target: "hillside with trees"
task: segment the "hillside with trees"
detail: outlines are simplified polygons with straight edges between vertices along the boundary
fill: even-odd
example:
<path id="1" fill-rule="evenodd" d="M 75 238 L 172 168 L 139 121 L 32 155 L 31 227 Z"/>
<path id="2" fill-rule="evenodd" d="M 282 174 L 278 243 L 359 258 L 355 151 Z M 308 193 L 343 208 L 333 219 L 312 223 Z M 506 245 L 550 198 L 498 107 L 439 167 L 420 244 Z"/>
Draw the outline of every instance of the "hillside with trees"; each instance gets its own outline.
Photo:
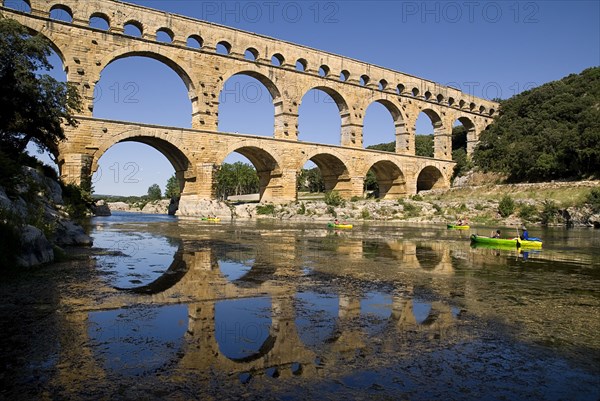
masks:
<path id="1" fill-rule="evenodd" d="M 586 69 L 579 74 L 572 74 L 558 81 L 554 81 L 517 95 L 507 100 L 501 101 L 501 114 L 481 135 L 473 157 L 475 165 L 485 172 L 499 172 L 507 175 L 511 182 L 538 182 L 559 179 L 582 179 L 598 177 L 600 170 L 600 67 Z"/>

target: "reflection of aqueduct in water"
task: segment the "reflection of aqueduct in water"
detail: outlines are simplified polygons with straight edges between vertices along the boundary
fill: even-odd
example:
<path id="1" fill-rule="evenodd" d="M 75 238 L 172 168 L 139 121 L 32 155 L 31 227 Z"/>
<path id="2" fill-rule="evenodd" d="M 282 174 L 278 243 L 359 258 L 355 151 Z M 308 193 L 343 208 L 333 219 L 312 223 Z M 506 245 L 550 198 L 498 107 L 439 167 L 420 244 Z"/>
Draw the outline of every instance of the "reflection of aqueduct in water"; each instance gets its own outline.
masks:
<path id="1" fill-rule="evenodd" d="M 337 362 L 359 350 L 365 354 L 381 352 L 370 341 L 369 326 L 355 324 L 363 312 L 361 308 L 366 294 L 345 294 L 340 292 L 337 298 L 337 316 L 330 316 L 334 322 L 332 333 L 317 347 L 305 342 L 297 323 L 299 315 L 296 278 L 303 273 L 288 256 L 297 254 L 295 237 L 283 238 L 278 236 L 277 249 L 285 248 L 284 256 L 279 252 L 272 252 L 268 245 L 255 253 L 252 269 L 235 280 L 228 279 L 221 270 L 215 244 L 208 241 L 194 243 L 192 252 L 185 250 L 176 252 L 173 263 L 165 274 L 151 283 L 125 291 L 119 291 L 105 302 L 94 306 L 99 310 L 119 309 L 136 305 L 187 305 L 188 323 L 185 335 L 185 349 L 177 350 L 177 367 L 186 371 L 204 371 L 208 369 L 232 373 L 250 372 L 254 375 L 270 374 L 283 377 L 292 375 L 321 376 L 344 370 Z M 253 354 L 240 359 L 226 356 L 217 337 L 215 306 L 222 300 L 268 298 L 270 302 L 270 324 L 266 338 Z M 441 302 L 432 302 L 427 314 L 418 319 L 411 293 L 412 289 L 406 288 L 402 296 L 390 295 L 386 311 L 387 316 L 378 327 L 388 333 L 378 346 L 390 352 L 400 348 L 407 334 L 439 338 L 452 329 L 455 319 L 451 307 Z M 73 349 L 65 348 L 62 359 L 84 361 L 87 371 L 92 372 L 99 378 L 107 377 L 104 366 L 96 358 L 93 348 Z M 68 313 L 66 325 L 71 328 L 69 335 L 74 336 L 79 344 L 90 344 L 87 312 Z M 406 242 L 404 247 L 398 244 L 384 251 L 396 253 L 403 264 L 413 267 L 417 244 Z M 363 245 L 358 241 L 340 257 L 354 259 Z M 439 264 L 433 271 L 447 272 L 443 255 L 447 250 L 440 248 Z M 62 380 L 68 381 L 70 376 L 66 373 Z M 274 240 L 266 241 L 274 246 Z M 303 310 L 310 314 L 315 311 Z M 290 280 L 280 280 L 285 276 Z"/>
<path id="2" fill-rule="evenodd" d="M 492 120 L 497 104 L 427 80 L 310 48 L 210 23 L 111 0 L 22 0 L 25 10 L 15 10 L 10 0 L 0 0 L 2 15 L 13 18 L 49 39 L 62 61 L 69 81 L 77 86 L 84 99 L 84 108 L 78 128 L 66 130 L 68 141 L 60 145 L 56 152 L 62 179 L 79 183 L 97 169 L 98 160 L 111 146 L 124 141 L 137 141 L 154 147 L 166 156 L 172 164 L 182 187 L 182 203 L 214 197 L 214 172 L 231 152 L 237 152 L 247 157 L 255 166 L 259 176 L 261 200 L 284 202 L 296 199 L 297 172 L 311 159 L 321 170 L 326 189 L 339 191 L 344 197 L 362 196 L 364 177 L 371 168 L 379 183 L 381 197 L 398 197 L 425 189 L 447 187 L 454 164 L 451 159 L 451 133 L 454 122 L 459 120 L 468 131 L 467 153 L 471 154 L 481 132 Z M 116 60 L 132 56 L 150 57 L 167 65 L 179 75 L 187 87 L 192 109 L 192 129 L 154 126 L 93 118 L 94 89 L 104 68 Z M 246 75 L 254 78 L 267 88 L 273 100 L 275 122 L 272 138 L 217 132 L 219 97 L 227 80 L 234 75 Z M 323 91 L 335 100 L 341 119 L 341 147 L 298 142 L 298 116 L 301 99 L 311 88 Z M 366 109 L 374 102 L 381 104 L 390 112 L 395 124 L 396 153 L 363 150 L 362 128 Z M 435 149 L 433 158 L 415 157 L 415 123 L 420 112 L 426 113 L 434 125 Z M 59 10 L 68 16 L 68 22 L 51 19 L 52 12 Z M 91 18 L 104 20 L 106 30 L 90 27 Z M 157 41 L 157 33 L 168 35 L 169 43 Z M 127 33 L 129 27 L 139 32 L 137 36 Z"/>

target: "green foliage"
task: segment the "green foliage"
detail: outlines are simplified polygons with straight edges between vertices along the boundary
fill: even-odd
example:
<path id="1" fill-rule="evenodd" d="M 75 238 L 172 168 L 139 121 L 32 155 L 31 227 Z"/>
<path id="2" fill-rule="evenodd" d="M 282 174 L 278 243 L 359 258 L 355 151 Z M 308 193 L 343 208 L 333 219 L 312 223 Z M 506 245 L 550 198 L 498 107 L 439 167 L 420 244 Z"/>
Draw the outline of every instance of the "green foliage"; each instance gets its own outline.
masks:
<path id="1" fill-rule="evenodd" d="M 415 205 L 411 203 L 405 203 L 403 207 L 404 214 L 407 218 L 420 216 L 419 215 L 422 209 L 422 207 Z"/>
<path id="2" fill-rule="evenodd" d="M 546 225 L 555 221 L 557 216 L 559 212 L 559 208 L 553 200 L 544 200 L 542 203 L 542 210 L 540 213 L 541 224 Z"/>
<path id="3" fill-rule="evenodd" d="M 596 213 L 600 212 L 600 188 L 593 188 L 586 197 L 585 199 L 585 203 L 590 205 L 593 211 Z"/>
<path id="4" fill-rule="evenodd" d="M 533 205 L 531 205 L 526 203 L 522 203 L 519 205 L 519 209 L 518 216 L 522 219 L 527 221 L 531 221 L 536 217 L 537 213 L 537 208 Z"/>
<path id="5" fill-rule="evenodd" d="M 327 213 L 331 214 L 333 217 L 337 217 L 337 212 L 336 212 L 334 207 L 332 206 L 328 206 L 327 209 Z"/>
<path id="6" fill-rule="evenodd" d="M 467 156 L 466 149 L 462 148 L 452 151 L 452 158 L 456 163 L 453 171 L 452 180 L 454 180 L 454 178 L 462 176 L 473 168 L 473 164 L 470 158 Z"/>
<path id="7" fill-rule="evenodd" d="M 339 206 L 343 206 L 345 203 L 344 199 L 341 196 L 337 191 L 330 191 L 326 193 L 325 194 L 324 202 L 329 206 L 333 206 L 335 207 Z"/>
<path id="8" fill-rule="evenodd" d="M 367 146 L 366 149 L 376 150 L 390 152 L 394 153 L 395 151 L 395 142 L 391 142 L 389 143 L 385 143 Z"/>
<path id="9" fill-rule="evenodd" d="M 361 211 L 361 218 L 364 219 L 369 219 L 371 217 L 370 214 L 369 210 L 365 208 L 364 207 Z"/>
<path id="10" fill-rule="evenodd" d="M 368 191 L 372 192 L 373 196 L 378 197 L 379 195 L 379 187 L 376 176 L 372 169 L 370 169 L 367 173 L 367 174 L 364 181 L 364 192 Z"/>
<path id="11" fill-rule="evenodd" d="M 221 199 L 225 199 L 229 196 L 250 194 L 259 192 L 259 181 L 258 176 L 254 167 L 246 163 L 245 163 L 239 161 L 232 164 L 228 163 L 223 163 L 223 164 L 216 174 L 216 188 L 217 196 Z"/>
<path id="12" fill-rule="evenodd" d="M 572 74 L 558 81 L 554 81 L 518 95 L 501 103 L 502 114 L 482 133 L 474 154 L 474 163 L 485 171 L 507 173 L 511 181 L 545 181 L 562 178 L 585 178 L 598 175 L 600 168 L 600 81 L 600 66 L 584 70 L 579 74 Z"/>
<path id="13" fill-rule="evenodd" d="M 514 213 L 515 209 L 515 203 L 513 199 L 508 195 L 504 195 L 502 199 L 500 201 L 498 207 L 499 212 L 502 217 L 507 217 Z"/>
<path id="14" fill-rule="evenodd" d="M 153 184 L 148 188 L 147 197 L 148 195 L 148 200 L 153 201 L 160 200 L 162 197 L 162 193 L 159 185 L 157 184 Z"/>
<path id="15" fill-rule="evenodd" d="M 416 194 L 411 197 L 411 199 L 414 201 L 423 201 L 423 197 L 421 195 L 417 194 Z"/>
<path id="16" fill-rule="evenodd" d="M 180 195 L 180 186 L 178 181 L 175 175 L 172 175 L 168 180 L 166 184 L 165 191 L 165 197 L 170 198 L 178 198 Z"/>
<path id="17" fill-rule="evenodd" d="M 39 70 L 49 70 L 51 66 L 48 61 L 51 45 L 42 35 L 30 36 L 28 30 L 17 22 L 0 16 L 0 98 L 0 148 L 15 155 L 24 151 L 30 140 L 43 150 L 56 151 L 58 142 L 65 139 L 63 125 L 74 126 L 78 124 L 72 115 L 81 110 L 81 99 L 75 85 L 58 82 L 47 74 L 37 74 Z"/>
<path id="18" fill-rule="evenodd" d="M 78 219 L 88 216 L 91 211 L 91 208 L 93 204 L 93 200 L 89 191 L 75 184 L 61 184 L 62 190 L 62 195 L 66 211 L 71 218 Z"/>
<path id="19" fill-rule="evenodd" d="M 434 157 L 434 134 L 428 135 L 415 135 L 415 153 L 417 156 Z"/>
<path id="20" fill-rule="evenodd" d="M 306 214 L 306 207 L 304 203 L 302 202 L 301 201 L 300 206 L 297 210 L 297 214 L 302 215 Z"/>
<path id="21" fill-rule="evenodd" d="M 323 180 L 320 169 L 317 167 L 310 169 L 302 169 L 298 175 L 297 182 L 297 187 L 299 191 L 307 191 L 313 193 L 323 192 L 325 188 Z"/>
<path id="22" fill-rule="evenodd" d="M 260 215 L 275 215 L 275 205 L 271 204 L 268 204 L 264 205 L 258 205 L 256 209 L 257 214 Z"/>
<path id="23" fill-rule="evenodd" d="M 352 196 L 350 200 L 352 202 L 356 202 L 361 200 L 362 198 L 358 196 Z"/>

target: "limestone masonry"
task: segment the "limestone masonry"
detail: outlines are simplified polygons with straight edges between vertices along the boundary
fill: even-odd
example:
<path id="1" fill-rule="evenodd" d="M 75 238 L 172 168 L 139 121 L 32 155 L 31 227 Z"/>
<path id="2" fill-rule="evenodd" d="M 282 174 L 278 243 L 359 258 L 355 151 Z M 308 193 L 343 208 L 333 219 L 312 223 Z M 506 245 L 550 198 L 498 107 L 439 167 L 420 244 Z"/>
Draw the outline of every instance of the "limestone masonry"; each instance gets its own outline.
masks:
<path id="1" fill-rule="evenodd" d="M 363 195 L 363 179 L 371 168 L 376 174 L 382 198 L 398 198 L 428 189 L 448 187 L 454 163 L 451 159 L 451 134 L 454 121 L 459 120 L 468 130 L 468 153 L 472 154 L 479 135 L 497 114 L 498 104 L 430 81 L 341 56 L 247 32 L 139 6 L 111 0 L 27 0 L 31 10 L 14 10 L 8 0 L 0 0 L 2 15 L 16 20 L 48 38 L 63 62 L 68 81 L 77 85 L 85 104 L 77 128 L 66 128 L 67 140 L 56 150 L 62 179 L 79 184 L 95 171 L 100 157 L 114 144 L 124 141 L 137 141 L 153 146 L 170 160 L 182 187 L 182 203 L 214 198 L 214 174 L 230 152 L 239 152 L 253 163 L 259 175 L 261 201 L 288 202 L 297 199 L 296 177 L 306 162 L 311 159 L 321 170 L 327 190 L 336 190 L 345 198 Z M 131 56 L 146 56 L 162 62 L 174 70 L 186 85 L 192 107 L 192 130 L 93 118 L 94 90 L 103 69 L 114 60 Z M 265 86 L 273 98 L 275 121 L 272 138 L 218 132 L 219 95 L 226 81 L 237 73 L 255 78 Z M 321 89 L 335 100 L 341 116 L 341 147 L 298 141 L 298 112 L 302 97 L 311 89 Z M 396 154 L 363 149 L 362 127 L 365 111 L 372 102 L 378 102 L 387 108 L 394 119 L 396 131 Z M 427 114 L 434 124 L 434 159 L 415 156 L 415 123 L 420 112 Z M 58 9 L 70 16 L 71 22 L 50 19 L 50 11 Z M 90 27 L 91 17 L 102 18 L 109 27 L 108 31 Z M 137 27 L 141 36 L 131 36 L 124 33 L 125 26 Z M 155 39 L 158 32 L 167 33 L 171 43 L 160 42 Z M 188 39 L 197 44 L 198 48 L 188 46 Z M 244 54 L 253 54 L 254 61 L 247 59 Z M 217 45 L 228 53 L 217 52 Z"/>

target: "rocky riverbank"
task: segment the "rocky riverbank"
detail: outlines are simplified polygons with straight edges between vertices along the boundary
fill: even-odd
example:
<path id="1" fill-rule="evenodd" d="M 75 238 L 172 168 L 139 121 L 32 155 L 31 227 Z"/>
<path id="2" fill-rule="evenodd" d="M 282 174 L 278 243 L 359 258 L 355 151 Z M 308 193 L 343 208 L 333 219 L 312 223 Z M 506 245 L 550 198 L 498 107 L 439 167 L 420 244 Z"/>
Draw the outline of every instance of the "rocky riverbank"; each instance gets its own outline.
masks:
<path id="1" fill-rule="evenodd" d="M 372 220 L 377 221 L 404 221 L 409 222 L 442 224 L 466 218 L 471 224 L 484 224 L 510 226 L 522 224 L 535 225 L 563 225 L 593 227 L 600 228 L 600 212 L 585 200 L 591 190 L 600 188 L 600 181 L 587 181 L 574 183 L 515 184 L 509 185 L 480 185 L 443 190 L 423 192 L 418 195 L 398 200 L 366 200 L 362 199 L 329 201 L 319 200 L 302 200 L 286 204 L 231 203 L 212 200 L 200 200 L 184 203 L 176 213 L 180 216 L 202 217 L 216 216 L 222 219 L 241 219 L 270 218 L 297 221 L 327 221 L 337 218 L 350 221 Z M 143 212 L 144 213 L 166 213 L 173 204 L 167 200 L 146 203 L 142 208 L 136 208 L 122 202 L 107 203 L 111 210 Z M 505 197 L 510 198 L 513 204 L 509 210 L 500 207 L 501 200 Z"/>
<path id="2" fill-rule="evenodd" d="M 88 246 L 92 244 L 92 239 L 85 233 L 83 228 L 70 219 L 63 197 L 62 188 L 54 178 L 48 177 L 33 167 L 22 167 L 25 179 L 14 188 L 9 189 L 0 186 L 0 221 L 4 254 L 1 259 L 2 263 L 19 266 L 31 266 L 53 262 L 59 256 L 64 254 L 63 248 L 71 246 Z"/>

